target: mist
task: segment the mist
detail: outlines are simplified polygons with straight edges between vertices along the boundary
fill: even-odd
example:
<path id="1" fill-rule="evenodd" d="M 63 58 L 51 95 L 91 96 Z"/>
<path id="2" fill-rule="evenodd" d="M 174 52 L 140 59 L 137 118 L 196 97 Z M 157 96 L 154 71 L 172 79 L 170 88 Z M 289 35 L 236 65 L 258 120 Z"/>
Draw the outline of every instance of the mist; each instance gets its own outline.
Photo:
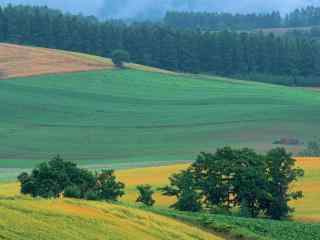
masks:
<path id="1" fill-rule="evenodd" d="M 46 5 L 52 8 L 56 8 L 66 12 L 77 13 L 81 13 L 85 15 L 94 15 L 101 18 L 109 18 L 140 19 L 160 18 L 169 10 L 194 11 L 207 11 L 239 13 L 260 12 L 269 12 L 275 10 L 277 10 L 284 14 L 296 8 L 312 5 L 319 6 L 320 4 L 320 0 L 239 0 L 0 0 L 1 5 L 10 3 L 15 4 L 42 5 Z"/>

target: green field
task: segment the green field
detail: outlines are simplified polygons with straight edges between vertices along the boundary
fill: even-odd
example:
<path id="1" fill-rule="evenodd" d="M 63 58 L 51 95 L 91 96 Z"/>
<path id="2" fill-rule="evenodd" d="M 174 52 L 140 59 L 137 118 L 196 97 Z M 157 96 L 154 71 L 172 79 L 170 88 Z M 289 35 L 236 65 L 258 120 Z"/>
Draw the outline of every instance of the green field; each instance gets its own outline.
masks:
<path id="1" fill-rule="evenodd" d="M 80 164 L 98 168 L 110 163 L 113 167 L 128 167 L 153 164 L 181 160 L 191 160 L 201 151 L 212 150 L 221 145 L 248 146 L 263 150 L 273 147 L 272 142 L 283 137 L 292 137 L 307 141 L 320 134 L 320 93 L 311 91 L 258 83 L 245 82 L 213 77 L 186 75 L 178 75 L 132 70 L 110 70 L 103 71 L 41 76 L 0 81 L 0 159 L 0 168 L 9 168 L 9 172 L 15 172 L 10 168 L 28 168 L 42 160 L 46 160 L 59 153 L 67 160 L 78 160 Z"/>
<path id="2" fill-rule="evenodd" d="M 316 240 L 320 238 L 320 223 L 306 223 L 286 221 L 276 221 L 264 219 L 254 219 L 212 214 L 198 213 L 189 213 L 160 209 L 152 209 L 152 211 L 158 213 L 187 222 L 194 224 L 198 224 L 217 233 L 220 233 L 228 239 L 241 240 L 239 239 L 251 240 Z"/>

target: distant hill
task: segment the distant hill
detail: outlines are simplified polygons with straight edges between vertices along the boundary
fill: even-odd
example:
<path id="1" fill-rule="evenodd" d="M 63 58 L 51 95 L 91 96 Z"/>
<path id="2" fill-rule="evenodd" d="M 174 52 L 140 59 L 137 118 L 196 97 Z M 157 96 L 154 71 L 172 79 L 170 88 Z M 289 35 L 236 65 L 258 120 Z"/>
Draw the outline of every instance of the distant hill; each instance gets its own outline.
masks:
<path id="1" fill-rule="evenodd" d="M 32 76 L 57 73 L 80 72 L 107 69 L 113 69 L 114 65 L 110 59 L 79 53 L 45 48 L 25 46 L 5 43 L 0 43 L 0 71 L 2 79 L 8 78 Z M 126 64 L 127 67 L 135 69 L 141 69 L 146 71 L 165 72 L 170 73 L 166 71 L 136 64 Z"/>

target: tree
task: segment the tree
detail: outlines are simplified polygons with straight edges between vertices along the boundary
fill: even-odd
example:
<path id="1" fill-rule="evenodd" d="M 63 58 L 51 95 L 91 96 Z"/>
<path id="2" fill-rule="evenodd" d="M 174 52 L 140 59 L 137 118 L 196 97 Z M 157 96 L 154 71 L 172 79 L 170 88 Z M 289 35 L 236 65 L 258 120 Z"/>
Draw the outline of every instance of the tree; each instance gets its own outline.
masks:
<path id="1" fill-rule="evenodd" d="M 87 170 L 78 168 L 76 164 L 71 162 L 65 161 L 58 155 L 48 162 L 41 163 L 39 166 L 32 170 L 31 174 L 25 172 L 19 175 L 18 179 L 21 184 L 21 194 L 29 194 L 34 197 L 52 198 L 56 198 L 63 194 L 67 197 L 95 200 L 100 200 L 115 201 L 124 194 L 124 188 L 126 186 L 122 183 L 117 181 L 113 170 L 103 170 L 99 173 L 94 174 Z"/>
<path id="2" fill-rule="evenodd" d="M 268 185 L 268 189 L 270 196 L 264 204 L 266 211 L 267 215 L 276 220 L 280 220 L 288 216 L 294 209 L 290 208 L 288 203 L 292 200 L 296 200 L 303 197 L 302 191 L 290 191 L 290 185 L 304 175 L 304 171 L 299 168 L 295 168 L 295 164 L 296 160 L 292 158 L 291 154 L 287 153 L 284 148 L 277 148 L 268 152 L 266 156 L 267 169 Z"/>
<path id="3" fill-rule="evenodd" d="M 119 50 L 114 50 L 111 55 L 112 61 L 115 65 L 116 67 L 123 68 L 125 62 L 129 62 L 130 60 L 130 56 L 128 52 L 124 50 L 118 49 Z"/>
<path id="4" fill-rule="evenodd" d="M 290 192 L 289 186 L 300 177 L 303 176 L 303 170 L 294 167 L 296 161 L 283 149 L 276 149 L 272 150 L 266 155 L 257 154 L 255 151 L 247 148 L 239 149 L 233 149 L 229 147 L 225 147 L 217 150 L 214 154 L 208 153 L 201 153 L 189 169 L 195 181 L 196 188 L 203 198 L 204 202 L 209 207 L 221 207 L 228 210 L 235 207 L 240 207 L 241 211 L 245 216 L 256 217 L 261 213 L 265 213 L 273 219 L 280 219 L 287 216 L 292 209 L 289 208 L 288 202 L 293 199 L 298 199 L 302 197 L 302 192 Z"/>
<path id="5" fill-rule="evenodd" d="M 232 201 L 231 192 L 231 188 L 229 178 L 229 172 L 230 166 L 229 161 L 232 165 L 232 158 L 233 153 L 231 148 L 227 147 L 226 148 L 217 150 L 216 154 L 206 153 L 202 153 L 198 156 L 196 161 L 192 165 L 190 169 L 196 182 L 196 184 L 199 188 L 206 204 L 208 207 L 215 206 L 226 208 L 228 209 L 231 208 Z"/>
<path id="6" fill-rule="evenodd" d="M 153 198 L 154 190 L 153 192 L 152 186 L 148 185 L 140 185 L 136 187 L 139 193 L 139 195 L 136 201 L 142 203 L 147 206 L 153 206 L 155 202 L 155 200 Z"/>
<path id="7" fill-rule="evenodd" d="M 216 206 L 220 208 L 223 208 L 229 211 L 231 208 L 239 206 L 248 210 L 248 215 L 255 218 L 261 211 L 260 203 L 262 199 L 264 199 L 267 193 L 266 187 L 265 166 L 263 159 L 263 157 L 252 150 L 247 148 L 239 149 L 233 149 L 229 147 L 224 147 L 217 150 L 214 154 L 208 153 L 201 153 L 198 157 L 195 163 L 193 163 L 190 169 L 193 173 L 202 195 L 208 207 Z"/>
<path id="8" fill-rule="evenodd" d="M 118 182 L 115 175 L 114 174 L 114 170 L 110 169 L 106 170 L 102 170 L 100 174 L 97 175 L 97 185 L 95 190 L 96 190 L 98 198 L 101 200 L 113 201 L 117 201 L 119 197 L 120 197 L 124 195 L 124 190 L 125 186 L 122 182 Z"/>
<path id="9" fill-rule="evenodd" d="M 21 193 L 26 194 L 30 194 L 34 197 L 38 197 L 51 198 L 58 197 L 64 190 L 68 186 L 72 185 L 72 180 L 69 173 L 77 171 L 77 167 L 75 163 L 65 161 L 58 155 L 48 162 L 41 163 L 40 165 L 33 170 L 31 174 L 26 173 L 24 172 L 17 177 L 21 184 Z"/>
<path id="10" fill-rule="evenodd" d="M 235 150 L 237 159 L 234 159 L 233 170 L 231 181 L 231 185 L 233 190 L 234 198 L 233 202 L 234 202 L 236 206 L 240 206 L 241 210 L 246 209 L 247 213 L 245 216 L 250 217 L 256 217 L 263 211 L 261 202 L 268 197 L 267 184 L 266 170 L 266 166 L 265 161 L 262 155 L 256 153 L 253 149 L 244 148 L 239 150 Z"/>
<path id="11" fill-rule="evenodd" d="M 170 177 L 170 185 L 160 189 L 163 193 L 163 195 L 168 196 L 174 196 L 177 198 L 177 202 L 170 207 L 182 211 L 187 211 L 196 212 L 201 210 L 202 208 L 201 196 L 197 189 L 195 184 L 195 180 L 192 172 L 188 171 L 183 171 Z"/>

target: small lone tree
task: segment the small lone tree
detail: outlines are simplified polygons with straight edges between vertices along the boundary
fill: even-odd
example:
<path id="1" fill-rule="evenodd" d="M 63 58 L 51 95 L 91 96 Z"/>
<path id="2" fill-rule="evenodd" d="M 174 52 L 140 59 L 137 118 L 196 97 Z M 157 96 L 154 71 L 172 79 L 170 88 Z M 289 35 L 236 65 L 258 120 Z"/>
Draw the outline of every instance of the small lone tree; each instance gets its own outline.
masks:
<path id="1" fill-rule="evenodd" d="M 170 185 L 160 189 L 163 193 L 163 195 L 168 196 L 174 196 L 177 198 L 177 202 L 170 207 L 182 211 L 186 211 L 197 212 L 202 209 L 201 196 L 198 192 L 195 183 L 194 177 L 191 172 L 187 170 L 188 171 L 183 171 L 170 177 Z"/>
<path id="2" fill-rule="evenodd" d="M 155 200 L 153 198 L 154 191 L 150 185 L 140 185 L 136 187 L 139 193 L 139 195 L 136 201 L 142 203 L 147 206 L 153 206 L 155 202 Z"/>
<path id="3" fill-rule="evenodd" d="M 116 67 L 121 68 L 123 68 L 125 62 L 129 62 L 130 60 L 130 56 L 128 52 L 124 50 L 120 49 L 116 50 L 114 50 L 111 57 L 112 59 L 112 61 Z"/>

